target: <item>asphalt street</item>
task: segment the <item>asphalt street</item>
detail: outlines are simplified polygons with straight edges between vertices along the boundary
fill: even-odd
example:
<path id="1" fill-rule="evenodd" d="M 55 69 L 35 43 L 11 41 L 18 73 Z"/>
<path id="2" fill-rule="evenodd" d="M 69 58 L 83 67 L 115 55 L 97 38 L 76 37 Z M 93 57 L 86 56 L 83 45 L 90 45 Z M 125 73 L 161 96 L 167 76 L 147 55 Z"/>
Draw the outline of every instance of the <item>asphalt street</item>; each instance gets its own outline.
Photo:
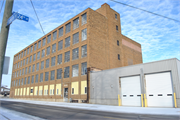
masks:
<path id="1" fill-rule="evenodd" d="M 108 112 L 104 112 L 87 110 L 75 109 L 62 107 L 58 107 L 43 105 L 32 104 L 26 103 L 15 102 L 5 101 L 1 101 L 1 107 L 11 110 L 13 110 L 24 113 L 34 116 L 39 117 L 45 119 L 57 120 L 62 119 L 90 119 L 88 120 L 93 119 L 93 120 L 100 119 L 104 119 L 113 120 L 117 119 L 122 120 L 180 120 L 180 118 L 177 116 L 169 116 L 163 115 L 165 116 L 159 115 L 144 115 L 138 114 L 140 115 L 134 114 L 115 113 Z"/>

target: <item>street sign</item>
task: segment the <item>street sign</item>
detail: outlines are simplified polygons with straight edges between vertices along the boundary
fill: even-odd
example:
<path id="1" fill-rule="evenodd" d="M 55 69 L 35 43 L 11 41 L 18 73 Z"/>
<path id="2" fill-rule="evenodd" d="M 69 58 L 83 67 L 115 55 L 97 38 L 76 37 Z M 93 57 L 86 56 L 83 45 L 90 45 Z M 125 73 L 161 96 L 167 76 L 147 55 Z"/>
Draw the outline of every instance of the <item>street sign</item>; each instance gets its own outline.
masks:
<path id="1" fill-rule="evenodd" d="M 16 19 L 22 20 L 28 22 L 29 21 L 29 17 L 26 16 L 18 13 L 19 12 L 13 12 L 11 17 L 9 18 L 7 22 L 7 26 L 10 24 Z"/>
<path id="2" fill-rule="evenodd" d="M 17 17 L 18 13 L 13 13 L 11 17 L 9 18 L 7 22 L 7 26 L 13 22 Z"/>

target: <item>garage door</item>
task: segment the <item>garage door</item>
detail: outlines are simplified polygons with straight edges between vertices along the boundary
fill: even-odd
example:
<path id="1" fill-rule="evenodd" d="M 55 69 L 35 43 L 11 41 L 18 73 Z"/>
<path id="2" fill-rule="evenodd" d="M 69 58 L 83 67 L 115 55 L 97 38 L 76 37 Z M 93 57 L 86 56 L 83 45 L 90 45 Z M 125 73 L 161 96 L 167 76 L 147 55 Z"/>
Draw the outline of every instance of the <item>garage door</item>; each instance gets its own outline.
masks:
<path id="1" fill-rule="evenodd" d="M 127 77 L 121 78 L 121 91 L 122 105 L 125 106 L 141 106 L 141 92 L 140 81 L 140 77 L 138 76 L 134 76 L 132 77 Z"/>
<path id="2" fill-rule="evenodd" d="M 172 88 L 171 77 L 170 72 L 163 72 L 165 73 L 161 73 L 145 75 L 146 81 L 146 87 L 147 99 L 147 103 L 148 107 L 173 107 L 173 98 L 172 93 L 173 95 Z"/>

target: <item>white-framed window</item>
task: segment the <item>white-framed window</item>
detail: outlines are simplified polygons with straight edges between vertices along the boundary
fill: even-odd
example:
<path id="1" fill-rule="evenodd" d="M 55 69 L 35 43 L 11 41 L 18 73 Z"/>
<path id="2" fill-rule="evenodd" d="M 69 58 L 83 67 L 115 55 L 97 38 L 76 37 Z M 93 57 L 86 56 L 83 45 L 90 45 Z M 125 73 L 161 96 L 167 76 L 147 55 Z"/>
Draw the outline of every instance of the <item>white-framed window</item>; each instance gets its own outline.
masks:
<path id="1" fill-rule="evenodd" d="M 72 59 L 73 60 L 80 58 L 79 57 L 79 48 L 75 48 L 74 50 L 73 48 Z"/>
<path id="2" fill-rule="evenodd" d="M 79 27 L 79 18 L 75 18 L 77 19 L 73 20 L 73 30 L 74 30 Z"/>
<path id="3" fill-rule="evenodd" d="M 79 42 L 79 32 L 78 32 L 74 34 L 73 35 L 73 44 L 75 44 Z"/>
<path id="4" fill-rule="evenodd" d="M 83 41 L 87 39 L 87 28 L 83 29 L 81 35 L 82 33 L 82 41 Z"/>
<path id="5" fill-rule="evenodd" d="M 65 48 L 70 46 L 70 36 L 66 38 L 65 39 Z"/>
<path id="6" fill-rule="evenodd" d="M 64 62 L 69 62 L 70 60 L 70 51 L 66 51 L 68 52 L 65 52 L 65 56 L 64 59 L 65 57 Z"/>
<path id="7" fill-rule="evenodd" d="M 87 45 L 85 45 L 81 47 L 81 56 L 82 58 L 87 56 Z"/>
<path id="8" fill-rule="evenodd" d="M 53 39 L 54 41 L 57 37 L 57 31 L 53 32 Z"/>
<path id="9" fill-rule="evenodd" d="M 63 36 L 63 28 L 62 26 L 59 30 L 59 37 Z"/>
<path id="10" fill-rule="evenodd" d="M 71 30 L 71 22 L 67 24 L 66 25 L 66 33 L 69 33 Z"/>
<path id="11" fill-rule="evenodd" d="M 77 64 L 75 65 L 73 65 L 72 68 L 72 77 L 77 77 L 79 74 L 79 65 Z"/>
<path id="12" fill-rule="evenodd" d="M 86 24 L 87 22 L 87 14 L 85 12 L 82 16 L 82 25 Z"/>

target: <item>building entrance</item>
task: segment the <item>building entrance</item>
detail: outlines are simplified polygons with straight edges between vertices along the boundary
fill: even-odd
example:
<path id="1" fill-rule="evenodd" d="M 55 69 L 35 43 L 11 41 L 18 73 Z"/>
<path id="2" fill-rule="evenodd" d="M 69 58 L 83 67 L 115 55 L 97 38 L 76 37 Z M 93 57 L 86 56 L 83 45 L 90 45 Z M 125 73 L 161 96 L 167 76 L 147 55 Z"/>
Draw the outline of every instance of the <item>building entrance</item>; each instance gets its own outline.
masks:
<path id="1" fill-rule="evenodd" d="M 64 88 L 64 101 L 67 102 L 68 102 L 68 88 Z"/>

